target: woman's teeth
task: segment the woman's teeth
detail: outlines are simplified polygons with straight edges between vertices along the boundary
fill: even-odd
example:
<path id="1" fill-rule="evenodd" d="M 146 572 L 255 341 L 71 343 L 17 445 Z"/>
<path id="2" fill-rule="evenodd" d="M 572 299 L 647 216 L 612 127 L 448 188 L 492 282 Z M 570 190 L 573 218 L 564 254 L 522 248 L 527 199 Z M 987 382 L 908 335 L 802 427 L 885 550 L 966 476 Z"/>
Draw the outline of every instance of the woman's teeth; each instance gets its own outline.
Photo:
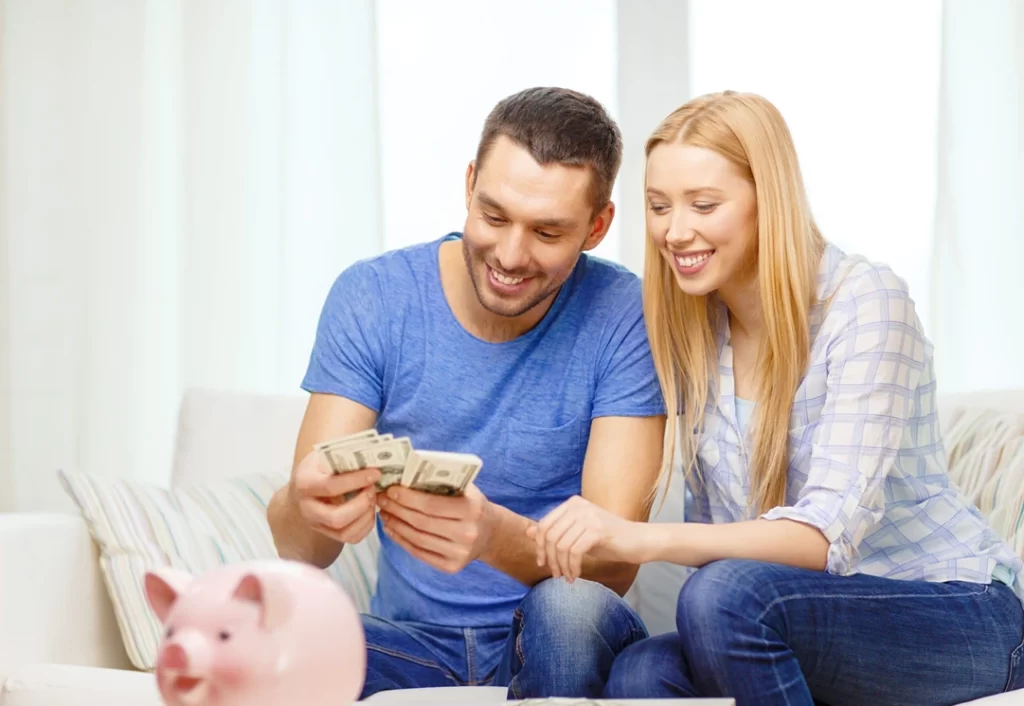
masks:
<path id="1" fill-rule="evenodd" d="M 676 256 L 676 260 L 679 265 L 685 267 L 693 267 L 703 262 L 709 258 L 712 253 L 708 252 L 693 256 Z"/>

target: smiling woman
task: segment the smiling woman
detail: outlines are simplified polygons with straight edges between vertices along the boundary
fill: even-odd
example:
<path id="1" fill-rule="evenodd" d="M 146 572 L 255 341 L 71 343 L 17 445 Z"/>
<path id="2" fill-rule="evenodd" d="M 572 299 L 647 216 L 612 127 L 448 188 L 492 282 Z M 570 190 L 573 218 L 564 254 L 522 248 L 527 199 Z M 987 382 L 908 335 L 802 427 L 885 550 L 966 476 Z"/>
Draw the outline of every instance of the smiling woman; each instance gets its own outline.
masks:
<path id="1" fill-rule="evenodd" d="M 566 501 L 539 521 L 534 537 L 539 563 L 565 567 L 570 581 L 577 577 L 578 556 L 639 563 L 664 561 L 697 568 L 678 593 L 675 631 L 634 644 L 616 658 L 604 696 L 614 698 L 735 697 L 738 704 L 958 703 L 1024 685 L 1022 630 L 1024 607 L 1023 562 L 950 481 L 936 408 L 933 352 L 904 281 L 888 266 L 845 251 L 823 237 L 809 208 L 790 132 L 777 107 L 760 95 L 727 91 L 693 98 L 665 117 L 647 142 L 648 247 L 643 279 L 646 326 L 669 415 L 663 473 L 667 475 L 677 441 L 694 505 L 684 524 L 643 523 L 615 516 L 580 497 Z M 952 619 L 935 621 L 936 610 Z"/>

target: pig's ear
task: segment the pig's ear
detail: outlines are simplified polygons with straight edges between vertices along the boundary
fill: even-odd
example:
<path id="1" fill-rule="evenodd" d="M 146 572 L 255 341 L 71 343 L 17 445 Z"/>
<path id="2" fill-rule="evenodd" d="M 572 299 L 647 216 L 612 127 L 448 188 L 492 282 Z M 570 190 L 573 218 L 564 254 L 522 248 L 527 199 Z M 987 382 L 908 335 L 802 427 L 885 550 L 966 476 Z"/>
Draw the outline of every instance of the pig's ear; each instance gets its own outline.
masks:
<path id="1" fill-rule="evenodd" d="M 262 628 L 269 631 L 273 631 L 286 622 L 291 611 L 292 601 L 286 587 L 269 575 L 246 574 L 240 580 L 233 594 L 235 599 L 254 602 L 260 610 L 260 619 Z"/>
<path id="2" fill-rule="evenodd" d="M 150 606 L 160 621 L 164 623 L 178 597 L 192 579 L 190 575 L 182 571 L 166 568 L 160 568 L 147 571 L 144 576 L 144 587 L 147 600 Z"/>

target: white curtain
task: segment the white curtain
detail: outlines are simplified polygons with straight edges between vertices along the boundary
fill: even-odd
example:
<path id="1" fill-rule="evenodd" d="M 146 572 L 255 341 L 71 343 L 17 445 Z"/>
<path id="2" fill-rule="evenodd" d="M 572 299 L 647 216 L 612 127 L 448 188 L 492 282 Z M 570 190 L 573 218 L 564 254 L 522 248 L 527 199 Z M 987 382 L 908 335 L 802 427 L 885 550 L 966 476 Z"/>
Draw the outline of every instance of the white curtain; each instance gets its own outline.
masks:
<path id="1" fill-rule="evenodd" d="M 375 81 L 374 13 L 372 0 L 292 2 L 288 0 L 145 0 L 117 3 L 100 0 L 0 0 L 0 510 L 32 510 L 65 506 L 53 472 L 61 466 L 155 482 L 167 481 L 177 405 L 183 388 L 197 385 L 274 392 L 298 391 L 324 295 L 338 271 L 354 260 L 377 252 L 381 244 Z"/>
<path id="2" fill-rule="evenodd" d="M 1024 10 L 1016 0 L 944 0 L 942 73 L 940 97 L 936 231 L 933 243 L 931 297 L 934 303 L 930 329 L 935 342 L 940 393 L 1024 387 L 1024 170 Z"/>
<path id="3" fill-rule="evenodd" d="M 294 393 L 304 370 L 323 296 L 338 272 L 352 261 L 460 226 L 462 174 L 486 111 L 499 96 L 533 83 L 573 85 L 598 95 L 621 123 L 628 151 L 616 195 L 622 209 L 602 253 L 638 269 L 642 259 L 642 214 L 636 194 L 643 140 L 666 112 L 695 93 L 726 88 L 761 90 L 781 103 L 805 149 L 808 178 L 822 222 L 844 245 L 893 264 L 910 282 L 936 346 L 941 392 L 1024 386 L 1024 279 L 1021 70 L 1024 12 L 1014 0 L 901 2 L 882 29 L 852 5 L 825 10 L 806 0 L 775 5 L 753 23 L 770 33 L 718 37 L 730 16 L 762 12 L 759 3 L 695 1 L 533 3 L 513 21 L 526 33 L 539 21 L 562 30 L 564 48 L 512 65 L 501 51 L 465 61 L 507 25 L 507 3 L 448 0 L 431 13 L 412 0 L 136 0 L 0 0 L 0 511 L 64 507 L 53 469 L 68 467 L 155 482 L 167 480 L 177 406 L 184 388 L 200 386 Z M 799 76 L 807 54 L 758 40 L 786 31 L 814 39 L 819 70 L 813 92 Z M 872 61 L 857 57 L 865 40 L 876 43 Z M 827 88 L 845 110 L 815 97 Z"/>

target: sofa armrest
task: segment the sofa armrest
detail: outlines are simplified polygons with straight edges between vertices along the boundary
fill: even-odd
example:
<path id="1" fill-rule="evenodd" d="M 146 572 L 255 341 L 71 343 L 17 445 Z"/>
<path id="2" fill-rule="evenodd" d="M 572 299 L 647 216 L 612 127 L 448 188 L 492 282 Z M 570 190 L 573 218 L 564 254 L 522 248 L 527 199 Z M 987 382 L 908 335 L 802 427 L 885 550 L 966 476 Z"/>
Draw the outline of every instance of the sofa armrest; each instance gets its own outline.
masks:
<path id="1" fill-rule="evenodd" d="M 131 669 L 98 564 L 98 553 L 83 520 L 78 515 L 38 513 L 0 513 L 0 685 L 18 665 L 40 662 Z"/>

